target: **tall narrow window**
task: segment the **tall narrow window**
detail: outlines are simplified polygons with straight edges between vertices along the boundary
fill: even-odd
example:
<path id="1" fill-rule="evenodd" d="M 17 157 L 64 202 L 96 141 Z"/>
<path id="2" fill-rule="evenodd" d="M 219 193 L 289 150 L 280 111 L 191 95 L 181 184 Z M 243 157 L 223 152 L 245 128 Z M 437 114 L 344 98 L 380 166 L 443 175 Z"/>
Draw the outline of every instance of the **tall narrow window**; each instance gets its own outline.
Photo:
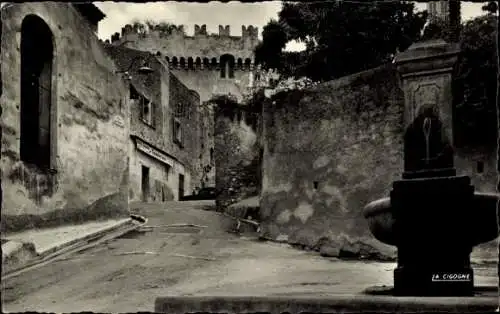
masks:
<path id="1" fill-rule="evenodd" d="M 155 127 L 155 105 L 154 103 L 143 96 L 141 96 L 140 99 L 141 119 L 142 121 L 150 126 Z"/>
<path id="2" fill-rule="evenodd" d="M 182 127 L 181 123 L 178 119 L 174 118 L 173 121 L 173 138 L 174 142 L 178 144 L 182 147 L 183 136 L 182 135 Z"/>
<path id="3" fill-rule="evenodd" d="M 40 18 L 33 15 L 28 15 L 23 21 L 21 28 L 21 110 L 20 108 L 21 122 L 20 157 L 22 161 L 35 165 L 43 169 L 48 169 L 51 165 L 51 120 L 52 98 L 52 78 L 53 48 L 53 35 L 46 23 Z"/>
<path id="4" fill-rule="evenodd" d="M 235 60 L 234 56 L 227 54 L 221 56 L 220 61 L 220 74 L 221 78 L 234 78 L 234 72 Z"/>

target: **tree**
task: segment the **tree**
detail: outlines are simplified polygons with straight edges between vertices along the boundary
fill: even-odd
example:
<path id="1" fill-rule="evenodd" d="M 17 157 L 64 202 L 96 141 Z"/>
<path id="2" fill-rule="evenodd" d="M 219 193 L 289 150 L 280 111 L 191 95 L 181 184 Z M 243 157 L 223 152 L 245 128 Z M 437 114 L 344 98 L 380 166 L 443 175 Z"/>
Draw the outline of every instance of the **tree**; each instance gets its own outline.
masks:
<path id="1" fill-rule="evenodd" d="M 272 20 L 263 29 L 263 41 L 258 46 L 255 51 L 257 61 L 265 67 L 271 67 L 276 68 L 286 75 L 297 76 L 305 75 L 314 80 L 328 80 L 375 67 L 391 60 L 396 50 L 404 50 L 412 43 L 418 39 L 426 21 L 427 12 L 414 13 L 414 3 L 402 1 L 355 3 L 336 0 L 327 2 L 313 2 L 309 3 L 285 2 L 279 14 L 278 20 Z M 292 53 L 283 51 L 286 44 L 293 39 L 306 44 L 305 51 Z"/>
<path id="2" fill-rule="evenodd" d="M 162 33 L 162 34 L 169 35 L 171 34 L 173 30 L 178 30 L 177 26 L 171 23 L 165 22 L 156 22 L 152 20 L 138 21 L 140 20 L 134 20 L 132 24 L 132 26 L 135 32 L 139 33 L 140 35 L 144 35 L 152 31 L 158 31 Z"/>
<path id="3" fill-rule="evenodd" d="M 497 50 L 496 46 L 498 17 L 492 12 L 485 9 L 492 6 L 484 6 L 485 10 L 489 13 L 470 20 L 462 24 L 459 39 L 461 50 L 461 55 L 457 65 L 453 83 L 454 101 L 457 137 L 456 142 L 457 146 L 490 146 L 496 141 L 497 127 L 496 115 L 497 71 Z M 424 31 L 423 40 L 442 38 L 446 41 L 454 41 L 454 29 L 441 20 L 428 25 Z"/>
<path id="4" fill-rule="evenodd" d="M 482 10 L 487 12 L 491 14 L 498 14 L 498 5 L 496 1 L 491 1 L 486 4 L 487 5 L 482 6 Z"/>

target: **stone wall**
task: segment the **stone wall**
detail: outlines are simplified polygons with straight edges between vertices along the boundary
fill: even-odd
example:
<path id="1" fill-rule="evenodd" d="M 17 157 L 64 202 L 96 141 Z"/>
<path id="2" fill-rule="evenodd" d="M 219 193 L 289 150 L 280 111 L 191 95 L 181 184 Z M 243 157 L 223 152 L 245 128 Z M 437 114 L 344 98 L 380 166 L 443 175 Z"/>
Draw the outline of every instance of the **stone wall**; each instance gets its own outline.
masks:
<path id="1" fill-rule="evenodd" d="M 304 91 L 296 91 L 279 94 L 263 108 L 263 172 L 261 201 L 262 237 L 302 245 L 319 250 L 326 254 L 335 255 L 352 250 L 356 254 L 381 253 L 394 256 L 394 249 L 375 240 L 370 233 L 361 210 L 369 202 L 389 195 L 393 180 L 400 179 L 403 168 L 402 158 L 404 117 L 404 98 L 395 69 L 390 65 L 324 83 Z M 483 174 L 473 172 L 475 165 L 471 160 L 478 157 L 459 151 L 456 158 L 457 172 L 471 175 L 473 183 L 478 191 L 494 191 L 495 185 L 493 178 L 495 169 L 490 155 L 481 157 L 486 161 Z"/>
<path id="2" fill-rule="evenodd" d="M 2 222 L 2 232 L 16 231 L 34 227 L 45 227 L 87 220 L 128 215 L 127 187 L 128 183 L 128 147 L 129 111 L 126 103 L 128 91 L 120 76 L 115 74 L 116 66 L 106 54 L 101 44 L 89 25 L 70 4 L 51 2 L 27 2 L 3 8 L 1 17 L 3 26 L 1 57 L 0 61 L 3 75 L 10 78 L 2 84 L 3 92 L 0 99 L 3 110 L 1 125 L 3 130 L 1 163 L 3 191 Z M 20 133 L 21 81 L 21 24 L 27 15 L 37 15 L 51 30 L 54 50 L 50 95 L 52 106 L 50 113 L 50 169 L 41 170 L 20 161 L 20 144 L 23 137 Z"/>
<path id="3" fill-rule="evenodd" d="M 260 169 L 259 165 L 260 147 L 256 128 L 247 124 L 244 110 L 235 110 L 231 113 L 223 112 L 220 108 L 216 111 L 215 128 L 215 148 L 216 188 L 219 193 L 216 200 L 217 208 L 222 209 L 245 198 L 253 196 L 259 195 L 260 181 Z"/>

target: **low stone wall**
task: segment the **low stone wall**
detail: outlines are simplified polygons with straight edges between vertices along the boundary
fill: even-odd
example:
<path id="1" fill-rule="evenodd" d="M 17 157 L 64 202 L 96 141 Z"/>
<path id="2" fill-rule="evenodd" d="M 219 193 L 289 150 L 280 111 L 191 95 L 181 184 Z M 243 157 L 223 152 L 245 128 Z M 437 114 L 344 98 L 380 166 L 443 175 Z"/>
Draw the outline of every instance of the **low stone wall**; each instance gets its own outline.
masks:
<path id="1" fill-rule="evenodd" d="M 282 93 L 273 98 L 273 102 L 264 106 L 263 137 L 264 150 L 261 213 L 263 237 L 317 249 L 329 255 L 339 255 L 342 249 L 357 248 L 358 253 L 367 254 L 371 250 L 365 247 L 377 246 L 378 252 L 391 249 L 373 239 L 361 210 L 369 202 L 388 195 L 392 181 L 399 178 L 402 167 L 403 95 L 399 88 L 395 71 L 390 65 L 315 86 L 307 90 Z M 367 245 L 355 245 L 360 239 Z"/>

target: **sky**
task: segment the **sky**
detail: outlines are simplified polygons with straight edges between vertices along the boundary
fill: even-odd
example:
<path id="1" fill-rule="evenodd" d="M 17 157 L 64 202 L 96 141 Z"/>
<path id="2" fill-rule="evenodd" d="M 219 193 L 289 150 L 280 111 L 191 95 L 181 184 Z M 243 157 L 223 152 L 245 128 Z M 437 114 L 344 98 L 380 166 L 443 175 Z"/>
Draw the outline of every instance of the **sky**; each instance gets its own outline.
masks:
<path id="1" fill-rule="evenodd" d="M 156 22 L 167 22 L 179 25 L 183 25 L 188 35 L 192 35 L 194 31 L 194 24 L 206 24 L 208 33 L 218 33 L 218 25 L 230 25 L 232 35 L 237 36 L 241 35 L 241 25 L 251 25 L 259 27 L 259 37 L 262 29 L 270 19 L 276 18 L 281 6 L 281 1 L 274 1 L 250 3 L 244 3 L 233 1 L 224 3 L 217 1 L 206 3 L 166 1 L 165 2 L 134 3 L 126 2 L 93 2 L 106 14 L 106 18 L 99 23 L 99 38 L 104 40 L 110 38 L 113 33 L 120 32 L 123 26 L 136 20 L 152 20 Z M 467 20 L 483 14 L 481 10 L 482 3 L 475 3 L 462 1 L 462 19 Z M 291 42 L 285 50 L 300 50 L 302 45 Z M 426 3 L 416 3 L 417 10 L 426 10 Z"/>

